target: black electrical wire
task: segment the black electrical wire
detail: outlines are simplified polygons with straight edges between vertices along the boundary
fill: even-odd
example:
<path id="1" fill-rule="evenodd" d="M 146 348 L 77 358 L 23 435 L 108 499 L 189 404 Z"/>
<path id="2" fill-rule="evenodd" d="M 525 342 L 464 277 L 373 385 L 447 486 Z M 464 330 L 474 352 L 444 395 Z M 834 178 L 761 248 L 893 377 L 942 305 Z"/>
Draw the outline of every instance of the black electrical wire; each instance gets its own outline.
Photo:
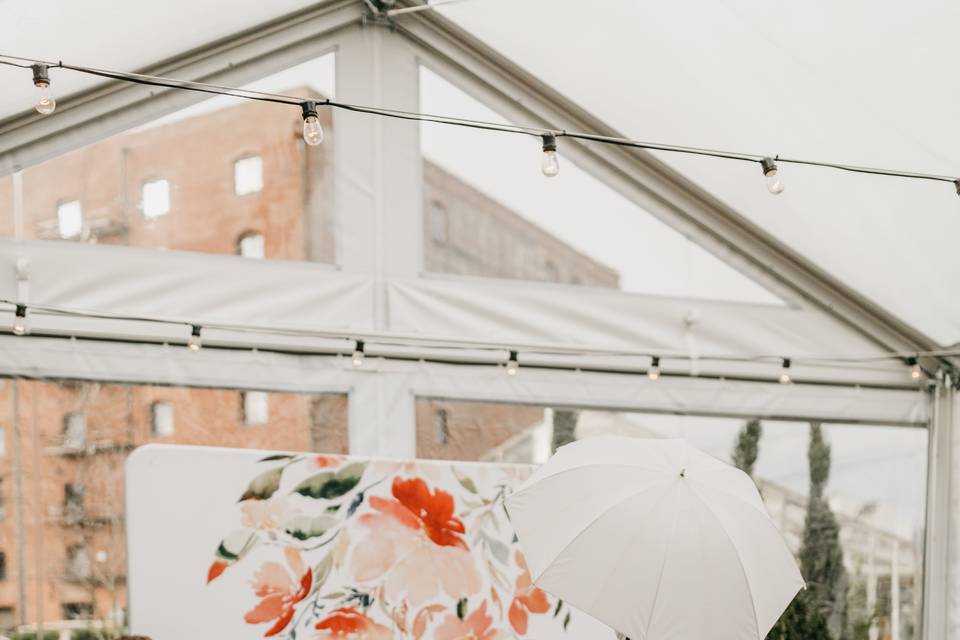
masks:
<path id="1" fill-rule="evenodd" d="M 768 154 L 742 153 L 698 147 L 657 143 L 572 131 L 514 125 L 367 106 L 322 99 L 313 101 L 318 104 L 347 111 L 397 119 L 435 123 L 489 131 L 537 136 L 549 135 L 618 146 L 758 163 L 767 157 L 775 157 L 776 162 L 821 167 L 857 173 L 901 178 L 958 183 L 955 177 L 917 172 L 868 167 L 839 163 L 772 156 Z M 301 107 L 308 99 L 293 96 L 227 87 L 213 84 L 93 68 L 84 66 L 0 54 L 0 64 L 29 69 L 34 64 L 44 64 L 51 68 L 59 68 L 118 81 L 179 90 L 185 90 Z"/>

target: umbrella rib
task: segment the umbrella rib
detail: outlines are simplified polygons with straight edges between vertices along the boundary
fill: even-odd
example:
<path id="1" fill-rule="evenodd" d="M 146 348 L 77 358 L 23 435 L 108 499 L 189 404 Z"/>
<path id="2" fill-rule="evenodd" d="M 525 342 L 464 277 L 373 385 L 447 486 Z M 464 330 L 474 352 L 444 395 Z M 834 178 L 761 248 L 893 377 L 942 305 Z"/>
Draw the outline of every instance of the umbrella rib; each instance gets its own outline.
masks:
<path id="1" fill-rule="evenodd" d="M 744 568 L 739 549 L 726 529 L 719 517 L 707 501 L 702 498 L 696 491 L 690 491 L 703 505 L 716 522 L 733 549 L 737 562 L 746 585 L 747 590 L 750 597 L 751 605 L 753 613 L 753 617 L 756 633 L 758 640 L 765 640 L 760 636 L 759 621 L 756 606 L 756 602 L 753 593 L 751 584 Z"/>

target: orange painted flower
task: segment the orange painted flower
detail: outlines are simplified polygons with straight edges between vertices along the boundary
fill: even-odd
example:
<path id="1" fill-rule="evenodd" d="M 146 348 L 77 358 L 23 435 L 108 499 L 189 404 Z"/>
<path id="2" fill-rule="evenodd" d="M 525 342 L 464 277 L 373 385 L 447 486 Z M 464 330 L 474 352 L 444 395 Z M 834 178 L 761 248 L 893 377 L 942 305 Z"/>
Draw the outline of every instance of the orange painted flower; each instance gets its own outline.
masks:
<path id="1" fill-rule="evenodd" d="M 339 466 L 346 458 L 345 456 L 334 454 L 320 454 L 314 456 L 313 461 L 314 465 L 318 468 L 327 468 Z"/>
<path id="2" fill-rule="evenodd" d="M 386 575 L 385 590 L 389 601 L 395 602 L 405 596 L 410 606 L 416 607 L 441 592 L 455 599 L 474 594 L 481 588 L 481 581 L 466 543 L 462 536 L 465 532 L 464 523 L 454 516 L 454 499 L 450 494 L 438 489 L 431 491 L 424 481 L 418 478 L 403 480 L 395 478 L 392 487 L 392 499 L 371 495 L 368 503 L 375 510 L 360 517 L 360 522 L 370 533 L 365 543 L 355 547 L 350 564 L 357 580 L 363 582 L 375 580 Z"/>
<path id="3" fill-rule="evenodd" d="M 392 640 L 393 635 L 390 629 L 373 621 L 370 617 L 352 608 L 341 608 L 333 611 L 325 618 L 316 624 L 316 628 L 321 632 L 316 636 L 317 640 L 336 639 L 341 638 L 353 640 Z"/>
<path id="4" fill-rule="evenodd" d="M 523 554 L 519 550 L 516 554 L 516 560 L 521 572 L 516 581 L 516 593 L 509 610 L 509 619 L 512 626 L 519 635 L 524 635 L 527 631 L 529 613 L 541 614 L 549 611 L 550 604 L 546 593 L 540 589 L 533 586 L 531 577 Z"/>
<path id="5" fill-rule="evenodd" d="M 448 615 L 440 626 L 436 630 L 434 636 L 435 640 L 499 640 L 508 637 L 503 632 L 491 627 L 493 619 L 486 611 L 487 604 L 485 600 L 480 607 L 461 621 L 455 614 Z"/>
<path id="6" fill-rule="evenodd" d="M 256 595 L 262 599 L 257 606 L 245 615 L 244 620 L 249 624 L 274 623 L 263 636 L 266 637 L 274 636 L 287 627 L 294 615 L 296 605 L 310 593 L 313 575 L 312 569 L 303 565 L 299 550 L 292 548 L 286 548 L 285 553 L 289 568 L 277 562 L 267 562 L 257 571 L 252 582 Z"/>

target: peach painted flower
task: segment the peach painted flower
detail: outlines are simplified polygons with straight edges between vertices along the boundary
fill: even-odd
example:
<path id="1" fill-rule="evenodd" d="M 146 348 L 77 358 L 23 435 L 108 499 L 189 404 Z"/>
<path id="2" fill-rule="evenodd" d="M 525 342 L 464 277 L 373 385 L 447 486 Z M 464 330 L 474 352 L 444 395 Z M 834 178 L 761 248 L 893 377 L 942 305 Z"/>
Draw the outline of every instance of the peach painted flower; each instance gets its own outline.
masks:
<path id="1" fill-rule="evenodd" d="M 366 542 L 356 547 L 350 563 L 357 581 L 366 582 L 386 576 L 385 593 L 389 601 L 397 601 L 404 597 L 414 608 L 442 592 L 455 600 L 478 592 L 482 584 L 463 535 L 465 531 L 463 523 L 454 516 L 454 500 L 450 494 L 438 489 L 431 491 L 424 481 L 418 478 L 403 480 L 395 478 L 392 487 L 393 499 L 371 496 L 368 503 L 376 511 L 362 515 L 360 521 L 370 533 Z"/>
<path id="2" fill-rule="evenodd" d="M 333 611 L 326 617 L 316 624 L 316 628 L 321 632 L 314 637 L 318 640 L 348 639 L 353 640 L 393 640 L 393 635 L 390 629 L 373 621 L 370 617 L 352 608 L 341 608 Z"/>
<path id="3" fill-rule="evenodd" d="M 485 600 L 479 608 L 467 616 L 464 620 L 460 620 L 455 614 L 449 614 L 435 632 L 434 636 L 435 640 L 499 640 L 507 638 L 506 634 L 492 627 L 493 618 L 485 612 L 487 604 Z"/>
<path id="4" fill-rule="evenodd" d="M 516 560 L 521 572 L 516 581 L 516 592 L 509 611 L 509 619 L 512 626 L 519 635 L 524 635 L 527 631 L 529 613 L 540 614 L 548 612 L 551 607 L 546 593 L 540 589 L 533 586 L 528 567 L 522 553 L 518 551 L 516 555 Z"/>
<path id="5" fill-rule="evenodd" d="M 275 497 L 265 500 L 248 500 L 243 502 L 240 507 L 243 526 L 252 529 L 267 531 L 279 528 L 292 516 L 298 514 L 297 510 L 290 506 L 285 496 L 281 497 Z"/>
<path id="6" fill-rule="evenodd" d="M 244 620 L 249 624 L 273 623 L 263 637 L 273 636 L 284 630 L 293 618 L 296 605 L 310 593 L 313 574 L 312 569 L 304 566 L 299 550 L 289 547 L 284 550 L 288 566 L 275 562 L 267 562 L 256 572 L 252 585 L 256 594 L 261 600 L 257 606 L 245 615 Z"/>

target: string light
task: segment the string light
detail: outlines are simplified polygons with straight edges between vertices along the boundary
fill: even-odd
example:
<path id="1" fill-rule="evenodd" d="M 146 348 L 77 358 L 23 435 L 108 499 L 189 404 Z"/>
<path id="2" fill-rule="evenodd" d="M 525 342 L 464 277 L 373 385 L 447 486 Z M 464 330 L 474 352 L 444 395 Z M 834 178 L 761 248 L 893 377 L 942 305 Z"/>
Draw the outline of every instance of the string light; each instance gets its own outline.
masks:
<path id="1" fill-rule="evenodd" d="M 316 108 L 316 102 L 309 100 L 301 104 L 303 120 L 303 138 L 306 144 L 312 146 L 316 146 L 322 143 L 324 139 L 324 131 L 321 125 Z"/>
<path id="2" fill-rule="evenodd" d="M 654 381 L 658 380 L 661 374 L 660 363 L 660 358 L 656 356 L 652 357 L 651 365 L 647 372 L 647 376 L 650 380 Z"/>
<path id="3" fill-rule="evenodd" d="M 26 306 L 21 304 L 17 304 L 16 307 L 14 321 L 12 329 L 13 333 L 18 336 L 22 336 L 29 333 L 29 329 L 26 314 Z"/>
<path id="4" fill-rule="evenodd" d="M 559 160 L 557 154 L 557 146 L 556 137 L 552 134 L 544 134 L 542 137 L 542 144 L 543 156 L 541 164 L 541 170 L 544 176 L 551 177 L 557 176 L 559 172 Z"/>
<path id="5" fill-rule="evenodd" d="M 519 368 L 518 355 L 517 351 L 510 351 L 509 359 L 506 365 L 506 371 L 507 375 L 511 376 L 515 376 L 518 372 Z"/>
<path id="6" fill-rule="evenodd" d="M 201 333 L 202 327 L 199 325 L 191 325 L 191 334 L 188 339 L 187 346 L 191 351 L 196 352 L 200 350 L 202 345 Z"/>
<path id="7" fill-rule="evenodd" d="M 951 182 L 960 196 L 960 177 L 878 168 L 795 158 L 772 158 L 760 154 L 736 152 L 688 146 L 649 142 L 589 133 L 514 125 L 366 106 L 323 100 L 322 104 L 335 108 L 378 116 L 540 137 L 543 144 L 544 158 L 541 167 L 545 175 L 552 177 L 558 174 L 559 164 L 556 152 L 556 139 L 561 136 L 583 141 L 641 149 L 695 155 L 747 162 L 760 162 L 767 180 L 767 186 L 771 193 L 780 194 L 785 186 L 777 173 L 777 164 L 791 163 L 866 174 L 933 181 Z M 0 54 L 0 64 L 19 67 L 31 67 L 34 72 L 34 84 L 45 92 L 35 108 L 42 113 L 52 113 L 56 104 L 49 92 L 49 68 L 54 67 L 118 81 L 226 96 L 296 106 L 302 108 L 304 120 L 304 138 L 307 144 L 320 144 L 323 139 L 323 131 L 318 118 L 312 119 L 317 101 L 305 100 L 299 97 L 140 74 L 129 73 Z"/>
<path id="8" fill-rule="evenodd" d="M 31 66 L 33 74 L 33 83 L 37 90 L 38 96 L 35 106 L 36 111 L 44 115 L 48 115 L 54 112 L 56 106 L 56 102 L 50 90 L 50 81 L 48 67 L 46 64 L 35 64 Z"/>
<path id="9" fill-rule="evenodd" d="M 365 357 L 365 343 L 361 340 L 357 340 L 356 343 L 355 349 L 352 355 L 352 367 L 359 368 L 363 366 Z"/>
<path id="10" fill-rule="evenodd" d="M 791 366 L 791 360 L 788 358 L 783 358 L 782 362 L 782 366 L 781 373 L 778 381 L 782 384 L 790 384 L 792 381 L 789 371 Z"/>
<path id="11" fill-rule="evenodd" d="M 771 157 L 764 157 L 761 161 L 761 165 L 766 181 L 768 191 L 772 194 L 777 195 L 783 192 L 784 188 L 784 184 L 778 174 L 778 170 L 776 162 Z"/>
<path id="12" fill-rule="evenodd" d="M 912 379 L 917 380 L 921 378 L 923 372 L 918 362 L 917 358 L 913 357 L 907 359 L 907 364 L 910 365 L 910 374 Z"/>

